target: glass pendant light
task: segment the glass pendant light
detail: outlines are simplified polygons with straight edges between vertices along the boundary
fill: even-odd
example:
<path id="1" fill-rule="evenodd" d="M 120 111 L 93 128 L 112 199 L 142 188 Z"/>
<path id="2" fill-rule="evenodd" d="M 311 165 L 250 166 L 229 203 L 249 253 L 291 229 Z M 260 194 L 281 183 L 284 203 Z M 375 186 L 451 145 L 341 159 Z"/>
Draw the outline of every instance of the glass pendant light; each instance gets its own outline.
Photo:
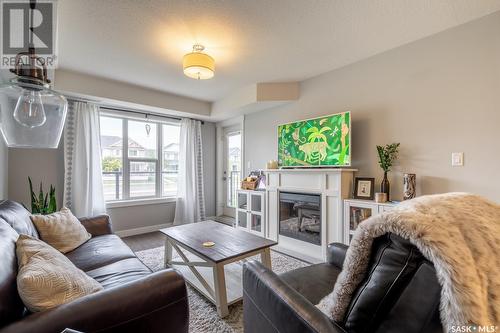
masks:
<path id="1" fill-rule="evenodd" d="M 32 41 L 32 32 L 30 38 L 30 46 L 28 52 L 21 52 L 16 57 L 15 68 L 10 70 L 18 77 L 11 79 L 9 83 L 0 86 L 0 131 L 8 147 L 27 148 L 58 148 L 66 116 L 68 103 L 64 96 L 50 89 L 50 81 L 47 76 L 47 69 L 43 58 L 37 56 Z M 30 1 L 31 15 L 32 24 L 33 12 L 36 5 L 36 1 Z"/>

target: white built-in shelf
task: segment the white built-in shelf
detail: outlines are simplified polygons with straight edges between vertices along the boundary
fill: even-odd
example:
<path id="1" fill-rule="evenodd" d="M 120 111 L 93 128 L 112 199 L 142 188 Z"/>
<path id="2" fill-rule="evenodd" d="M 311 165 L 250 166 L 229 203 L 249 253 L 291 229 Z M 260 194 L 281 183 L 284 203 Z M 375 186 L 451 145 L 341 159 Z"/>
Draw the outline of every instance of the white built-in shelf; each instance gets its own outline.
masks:
<path id="1" fill-rule="evenodd" d="M 266 192 L 257 190 L 244 190 L 240 189 L 236 191 L 237 198 L 236 215 L 236 228 L 252 233 L 262 237 L 267 237 L 267 227 L 265 209 L 266 202 L 265 199 Z"/>
<path id="2" fill-rule="evenodd" d="M 345 233 L 344 242 L 347 246 L 349 244 L 353 236 L 358 225 L 370 217 L 383 213 L 385 211 L 391 210 L 399 202 L 392 202 L 378 203 L 374 201 L 370 200 L 352 199 L 346 199 L 344 202 L 344 231 Z"/>
<path id="3" fill-rule="evenodd" d="M 385 206 L 392 207 L 399 203 L 399 201 L 390 201 L 383 203 L 378 203 L 373 200 L 357 199 L 347 199 L 343 201 L 345 202 L 358 203 L 372 205 L 374 204 L 378 206 Z"/>

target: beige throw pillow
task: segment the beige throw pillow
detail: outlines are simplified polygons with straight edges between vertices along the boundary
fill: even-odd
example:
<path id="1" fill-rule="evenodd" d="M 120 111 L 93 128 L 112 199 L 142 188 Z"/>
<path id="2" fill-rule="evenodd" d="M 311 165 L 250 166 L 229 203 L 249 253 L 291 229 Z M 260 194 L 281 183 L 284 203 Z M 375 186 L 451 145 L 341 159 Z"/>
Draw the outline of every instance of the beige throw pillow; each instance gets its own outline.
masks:
<path id="1" fill-rule="evenodd" d="M 18 267 L 17 284 L 18 292 L 25 305 L 30 311 L 35 312 L 46 310 L 71 301 L 80 297 L 102 290 L 103 288 L 100 284 L 75 266 L 71 261 L 58 251 L 49 245 L 40 240 L 24 235 L 20 235 L 16 243 L 16 251 L 18 262 Z"/>
<path id="2" fill-rule="evenodd" d="M 38 231 L 42 240 L 61 252 L 66 253 L 73 250 L 91 238 L 91 236 L 80 222 L 71 212 L 68 208 L 64 207 L 58 212 L 47 215 L 31 215 L 31 219 Z"/>

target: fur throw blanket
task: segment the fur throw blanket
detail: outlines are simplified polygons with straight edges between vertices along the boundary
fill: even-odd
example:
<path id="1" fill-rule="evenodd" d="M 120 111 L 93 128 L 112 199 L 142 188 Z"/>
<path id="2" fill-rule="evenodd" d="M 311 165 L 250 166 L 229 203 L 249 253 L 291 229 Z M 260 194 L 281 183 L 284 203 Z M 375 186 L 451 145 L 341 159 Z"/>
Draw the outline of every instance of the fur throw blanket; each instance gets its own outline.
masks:
<path id="1" fill-rule="evenodd" d="M 454 325 L 498 325 L 500 321 L 500 206 L 475 195 L 459 193 L 424 196 L 401 203 L 392 210 L 382 214 L 374 216 L 360 224 L 348 249 L 342 271 L 339 275 L 332 293 L 326 296 L 317 306 L 334 321 L 341 322 L 350 303 L 353 293 L 364 278 L 369 261 L 372 244 L 375 238 L 390 232 L 408 240 L 417 247 L 426 258 L 434 264 L 441 287 L 440 316 L 444 328 Z"/>

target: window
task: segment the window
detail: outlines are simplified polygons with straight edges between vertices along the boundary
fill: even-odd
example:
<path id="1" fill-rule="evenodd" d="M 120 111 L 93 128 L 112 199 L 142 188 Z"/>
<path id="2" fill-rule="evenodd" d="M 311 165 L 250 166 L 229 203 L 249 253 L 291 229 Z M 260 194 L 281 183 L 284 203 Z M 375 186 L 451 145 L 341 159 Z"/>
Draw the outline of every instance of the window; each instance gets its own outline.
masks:
<path id="1" fill-rule="evenodd" d="M 180 126 L 169 124 L 162 124 L 162 131 L 163 134 L 162 139 L 162 196 L 169 196 L 177 194 L 177 182 L 179 159 L 178 161 L 179 152 L 179 148 Z"/>
<path id="2" fill-rule="evenodd" d="M 153 122 L 119 117 L 112 114 L 105 114 L 100 117 L 102 162 L 104 194 L 106 201 L 114 201 L 177 196 L 177 181 L 179 146 L 180 126 L 176 123 Z"/>

